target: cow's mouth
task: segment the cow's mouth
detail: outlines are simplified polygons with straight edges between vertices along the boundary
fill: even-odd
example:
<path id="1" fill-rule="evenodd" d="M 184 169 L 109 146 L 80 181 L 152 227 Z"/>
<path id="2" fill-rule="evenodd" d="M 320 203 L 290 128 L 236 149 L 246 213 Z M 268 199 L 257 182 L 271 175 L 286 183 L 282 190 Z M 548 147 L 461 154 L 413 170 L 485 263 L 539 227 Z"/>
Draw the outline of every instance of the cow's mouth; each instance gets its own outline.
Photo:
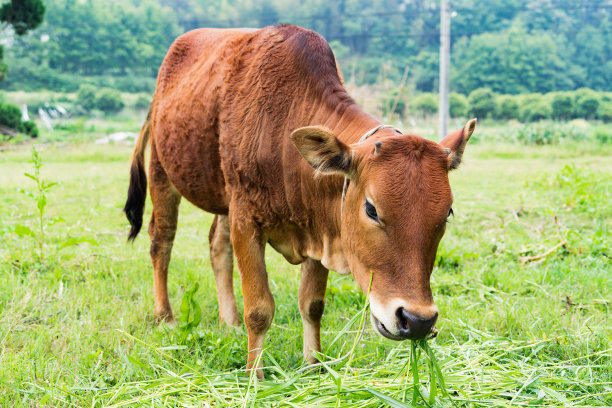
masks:
<path id="1" fill-rule="evenodd" d="M 373 313 L 370 313 L 372 326 L 373 325 L 383 337 L 396 341 L 400 341 L 409 339 L 409 337 L 402 337 L 394 334 L 389 331 L 382 322 L 381 322 L 375 317 Z M 438 333 L 438 329 L 434 326 L 429 333 L 425 338 L 425 340 L 430 340 L 436 337 Z"/>
<path id="2" fill-rule="evenodd" d="M 374 315 L 372 312 L 370 315 L 372 324 L 378 331 L 383 337 L 393 340 L 398 341 L 405 340 L 405 338 L 395 335 L 388 330 Z"/>

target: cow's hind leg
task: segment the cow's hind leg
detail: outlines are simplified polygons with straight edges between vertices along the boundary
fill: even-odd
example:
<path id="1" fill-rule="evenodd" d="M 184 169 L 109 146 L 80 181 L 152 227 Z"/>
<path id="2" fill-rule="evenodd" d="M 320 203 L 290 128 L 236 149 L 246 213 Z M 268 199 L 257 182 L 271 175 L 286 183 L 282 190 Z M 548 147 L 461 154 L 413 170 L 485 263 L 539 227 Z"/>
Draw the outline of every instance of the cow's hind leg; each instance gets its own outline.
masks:
<path id="1" fill-rule="evenodd" d="M 260 361 L 257 367 L 255 366 L 262 353 L 265 336 L 271 324 L 274 314 L 274 300 L 269 287 L 264 257 L 265 242 L 261 232 L 255 225 L 239 222 L 240 217 L 232 217 L 230 206 L 231 238 L 240 274 L 244 301 L 244 316 L 248 337 L 248 349 L 247 370 L 256 369 L 258 378 L 263 379 L 263 372 Z"/>
<path id="2" fill-rule="evenodd" d="M 150 191 L 153 207 L 151 221 L 149 227 L 149 233 L 151 240 L 150 254 L 152 260 L 154 276 L 154 287 L 155 315 L 159 321 L 174 321 L 168 294 L 167 285 L 168 266 L 170 261 L 172 248 L 177 226 L 178 212 L 181 197 L 172 184 L 157 157 L 154 144 L 152 148 L 149 173 L 150 177 Z"/>
<path id="3" fill-rule="evenodd" d="M 209 234 L 210 255 L 211 263 L 214 272 L 219 310 L 220 320 L 231 326 L 240 326 L 240 320 L 233 288 L 233 249 L 230 240 L 230 229 L 228 216 L 220 215 L 216 215 L 213 221 Z"/>
<path id="4" fill-rule="evenodd" d="M 313 363 L 317 361 L 313 354 L 313 351 L 321 352 L 320 337 L 320 324 L 324 308 L 324 299 L 329 271 L 318 261 L 309 258 L 301 264 L 301 274 L 298 301 L 303 324 L 303 346 L 304 360 L 308 362 Z"/>

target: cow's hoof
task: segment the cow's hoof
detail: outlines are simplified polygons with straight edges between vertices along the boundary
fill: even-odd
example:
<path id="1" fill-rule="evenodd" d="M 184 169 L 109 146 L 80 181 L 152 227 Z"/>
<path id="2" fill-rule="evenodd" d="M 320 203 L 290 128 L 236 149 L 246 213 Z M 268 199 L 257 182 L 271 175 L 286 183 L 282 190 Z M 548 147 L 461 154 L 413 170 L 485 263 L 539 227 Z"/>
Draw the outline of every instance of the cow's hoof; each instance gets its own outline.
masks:
<path id="1" fill-rule="evenodd" d="M 156 313 L 158 312 L 155 313 L 154 322 L 157 326 L 158 325 L 163 323 L 168 325 L 175 326 L 176 322 L 173 315 L 171 311 L 170 312 Z"/>

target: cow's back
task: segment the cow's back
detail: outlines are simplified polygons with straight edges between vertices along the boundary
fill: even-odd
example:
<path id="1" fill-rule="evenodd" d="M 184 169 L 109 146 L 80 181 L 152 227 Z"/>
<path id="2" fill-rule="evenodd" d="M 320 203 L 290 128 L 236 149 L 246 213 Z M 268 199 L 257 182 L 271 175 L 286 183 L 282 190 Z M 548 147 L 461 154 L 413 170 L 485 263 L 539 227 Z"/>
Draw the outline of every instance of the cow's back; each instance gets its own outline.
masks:
<path id="1" fill-rule="evenodd" d="M 253 218 L 264 227 L 288 223 L 303 226 L 312 219 L 313 202 L 323 202 L 326 194 L 333 194 L 312 180 L 312 170 L 301 157 L 289 137 L 292 130 L 302 126 L 325 123 L 312 123 L 325 110 L 340 111 L 354 103 L 346 93 L 339 77 L 334 56 L 324 39 L 314 32 L 294 26 L 276 26 L 254 31 L 249 30 L 201 29 L 192 31 L 178 38 L 169 51 L 160 70 L 154 108 L 155 146 L 165 169 L 178 191 L 189 200 L 204 210 L 220 214 L 227 213 L 230 199 L 241 204 L 241 215 Z"/>

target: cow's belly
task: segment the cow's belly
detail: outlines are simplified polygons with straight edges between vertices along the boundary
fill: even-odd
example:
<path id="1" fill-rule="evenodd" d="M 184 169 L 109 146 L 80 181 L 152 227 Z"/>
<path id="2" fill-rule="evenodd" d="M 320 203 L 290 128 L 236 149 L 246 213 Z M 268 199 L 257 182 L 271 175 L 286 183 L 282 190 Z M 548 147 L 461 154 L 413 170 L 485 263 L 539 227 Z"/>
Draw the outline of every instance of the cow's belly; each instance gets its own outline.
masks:
<path id="1" fill-rule="evenodd" d="M 227 214 L 228 208 L 228 200 L 225 191 L 225 184 L 220 165 L 218 145 L 211 136 L 191 137 L 194 142 L 187 141 L 180 152 L 168 154 L 162 161 L 170 179 L 179 193 L 198 208 L 216 214 Z"/>

